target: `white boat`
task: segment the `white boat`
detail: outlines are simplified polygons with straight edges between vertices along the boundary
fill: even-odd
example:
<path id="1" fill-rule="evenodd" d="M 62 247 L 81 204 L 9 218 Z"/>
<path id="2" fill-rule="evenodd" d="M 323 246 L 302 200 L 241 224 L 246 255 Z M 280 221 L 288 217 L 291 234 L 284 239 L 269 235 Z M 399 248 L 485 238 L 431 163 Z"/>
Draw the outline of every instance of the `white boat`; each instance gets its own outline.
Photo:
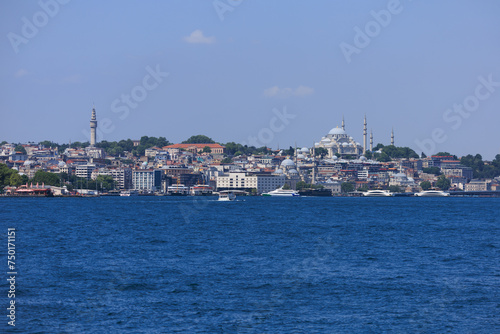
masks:
<path id="1" fill-rule="evenodd" d="M 363 193 L 363 196 L 370 197 L 390 197 L 395 195 L 387 190 L 370 190 L 368 191 Z"/>
<path id="2" fill-rule="evenodd" d="M 191 195 L 196 196 L 212 195 L 213 189 L 211 186 L 207 185 L 197 185 L 191 188 Z"/>
<path id="3" fill-rule="evenodd" d="M 219 191 L 219 196 L 218 200 L 221 201 L 233 201 L 236 199 L 236 195 L 231 191 L 221 191 L 220 193 Z"/>
<path id="4" fill-rule="evenodd" d="M 182 184 L 176 184 L 169 186 L 167 189 L 167 193 L 168 195 L 177 196 L 187 196 L 189 193 L 189 187 L 186 186 Z"/>
<path id="5" fill-rule="evenodd" d="M 297 192 L 297 191 L 289 189 L 290 190 L 279 188 L 278 189 L 271 191 L 267 193 L 263 193 L 262 196 L 272 196 L 291 197 L 296 197 L 301 195 Z"/>
<path id="6" fill-rule="evenodd" d="M 450 194 L 446 192 L 434 190 L 427 190 L 429 191 L 424 191 L 417 193 L 414 194 L 414 196 L 421 197 L 446 197 L 450 196 Z"/>
<path id="7" fill-rule="evenodd" d="M 128 191 L 124 191 L 120 192 L 120 196 L 125 197 L 133 196 L 137 196 L 139 195 L 138 191 L 134 190 L 126 190 Z"/>

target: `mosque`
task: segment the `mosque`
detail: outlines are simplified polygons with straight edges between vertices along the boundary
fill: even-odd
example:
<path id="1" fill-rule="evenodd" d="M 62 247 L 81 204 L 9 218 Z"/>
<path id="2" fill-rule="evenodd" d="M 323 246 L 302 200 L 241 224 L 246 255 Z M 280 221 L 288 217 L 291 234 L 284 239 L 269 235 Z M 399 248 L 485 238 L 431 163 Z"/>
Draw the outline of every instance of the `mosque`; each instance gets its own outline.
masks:
<path id="1" fill-rule="evenodd" d="M 364 120 L 363 141 L 363 145 L 355 141 L 353 137 L 348 135 L 345 129 L 344 117 L 342 120 L 342 127 L 332 128 L 326 136 L 322 137 L 320 141 L 314 144 L 315 148 L 326 148 L 328 152 L 327 158 L 332 158 L 335 156 L 340 155 L 340 157 L 350 156 L 358 158 L 368 150 L 367 145 L 367 121 L 365 116 Z M 369 150 L 373 151 L 373 134 L 371 131 L 370 136 L 370 146 Z M 394 145 L 394 133 L 392 130 L 391 139 L 391 145 Z"/>

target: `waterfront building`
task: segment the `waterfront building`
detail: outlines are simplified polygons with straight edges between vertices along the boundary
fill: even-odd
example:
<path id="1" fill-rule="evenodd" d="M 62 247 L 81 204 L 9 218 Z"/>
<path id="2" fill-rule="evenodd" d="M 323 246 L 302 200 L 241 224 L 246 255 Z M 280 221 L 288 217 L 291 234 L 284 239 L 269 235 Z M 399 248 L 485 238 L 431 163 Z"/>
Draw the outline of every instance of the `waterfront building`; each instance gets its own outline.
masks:
<path id="1" fill-rule="evenodd" d="M 465 185 L 465 191 L 486 191 L 491 190 L 490 186 L 492 180 L 476 179 L 474 179 Z"/>
<path id="2" fill-rule="evenodd" d="M 119 168 L 102 168 L 96 169 L 92 172 L 91 179 L 96 180 L 99 175 L 106 175 L 111 176 L 116 183 L 116 189 L 128 189 L 132 188 L 132 169 L 127 167 L 121 167 Z"/>
<path id="3" fill-rule="evenodd" d="M 162 170 L 145 169 L 132 170 L 132 185 L 134 190 L 143 191 L 156 191 L 161 189 L 162 175 Z"/>
<path id="4" fill-rule="evenodd" d="M 75 174 L 77 177 L 84 178 L 88 180 L 92 179 L 91 178 L 92 172 L 97 168 L 95 164 L 79 164 L 81 165 L 76 165 L 75 170 Z"/>
<path id="5" fill-rule="evenodd" d="M 472 168 L 460 165 L 455 165 L 457 166 L 453 166 L 441 167 L 441 169 L 442 173 L 447 177 L 456 177 L 463 178 L 467 180 L 467 182 L 471 180 L 473 177 L 473 170 Z"/>
<path id="6" fill-rule="evenodd" d="M 251 174 L 241 171 L 239 172 L 230 172 L 226 175 L 218 175 L 216 181 L 216 186 L 218 190 L 238 190 L 251 191 L 251 189 L 255 189 L 259 194 L 271 191 L 281 187 L 285 184 L 285 177 L 282 173 L 281 175 L 261 173 L 255 174 Z"/>

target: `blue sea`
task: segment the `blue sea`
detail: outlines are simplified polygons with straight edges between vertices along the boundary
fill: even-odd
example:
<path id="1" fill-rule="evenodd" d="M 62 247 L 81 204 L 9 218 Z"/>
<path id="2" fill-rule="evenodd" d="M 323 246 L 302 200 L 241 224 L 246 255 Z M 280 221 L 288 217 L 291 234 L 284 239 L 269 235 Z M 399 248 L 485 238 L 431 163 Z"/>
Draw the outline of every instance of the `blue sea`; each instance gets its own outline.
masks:
<path id="1" fill-rule="evenodd" d="M 218 202 L 215 197 L 101 197 L 97 198 L 0 198 L 1 233 L 4 237 L 0 244 L 1 302 L 1 332 L 32 333 L 411 333 L 500 333 L 500 198 L 305 198 L 240 197 L 234 202 Z M 7 326 L 7 228 L 16 228 L 16 327 Z"/>

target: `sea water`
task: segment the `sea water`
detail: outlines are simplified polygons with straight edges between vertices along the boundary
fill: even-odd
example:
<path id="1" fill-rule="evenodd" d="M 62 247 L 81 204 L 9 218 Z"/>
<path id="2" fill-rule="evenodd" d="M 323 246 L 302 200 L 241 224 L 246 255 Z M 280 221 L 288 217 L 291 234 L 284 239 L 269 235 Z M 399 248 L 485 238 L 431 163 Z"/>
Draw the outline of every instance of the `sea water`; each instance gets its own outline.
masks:
<path id="1" fill-rule="evenodd" d="M 301 198 L 239 197 L 235 202 L 219 202 L 216 197 L 101 197 L 97 198 L 0 198 L 1 230 L 5 240 L 0 244 L 2 285 L 1 328 L 18 333 L 355 333 L 361 332 L 430 333 L 491 333 L 500 331 L 500 198 Z M 7 228 L 16 228 L 16 327 L 7 325 Z"/>

